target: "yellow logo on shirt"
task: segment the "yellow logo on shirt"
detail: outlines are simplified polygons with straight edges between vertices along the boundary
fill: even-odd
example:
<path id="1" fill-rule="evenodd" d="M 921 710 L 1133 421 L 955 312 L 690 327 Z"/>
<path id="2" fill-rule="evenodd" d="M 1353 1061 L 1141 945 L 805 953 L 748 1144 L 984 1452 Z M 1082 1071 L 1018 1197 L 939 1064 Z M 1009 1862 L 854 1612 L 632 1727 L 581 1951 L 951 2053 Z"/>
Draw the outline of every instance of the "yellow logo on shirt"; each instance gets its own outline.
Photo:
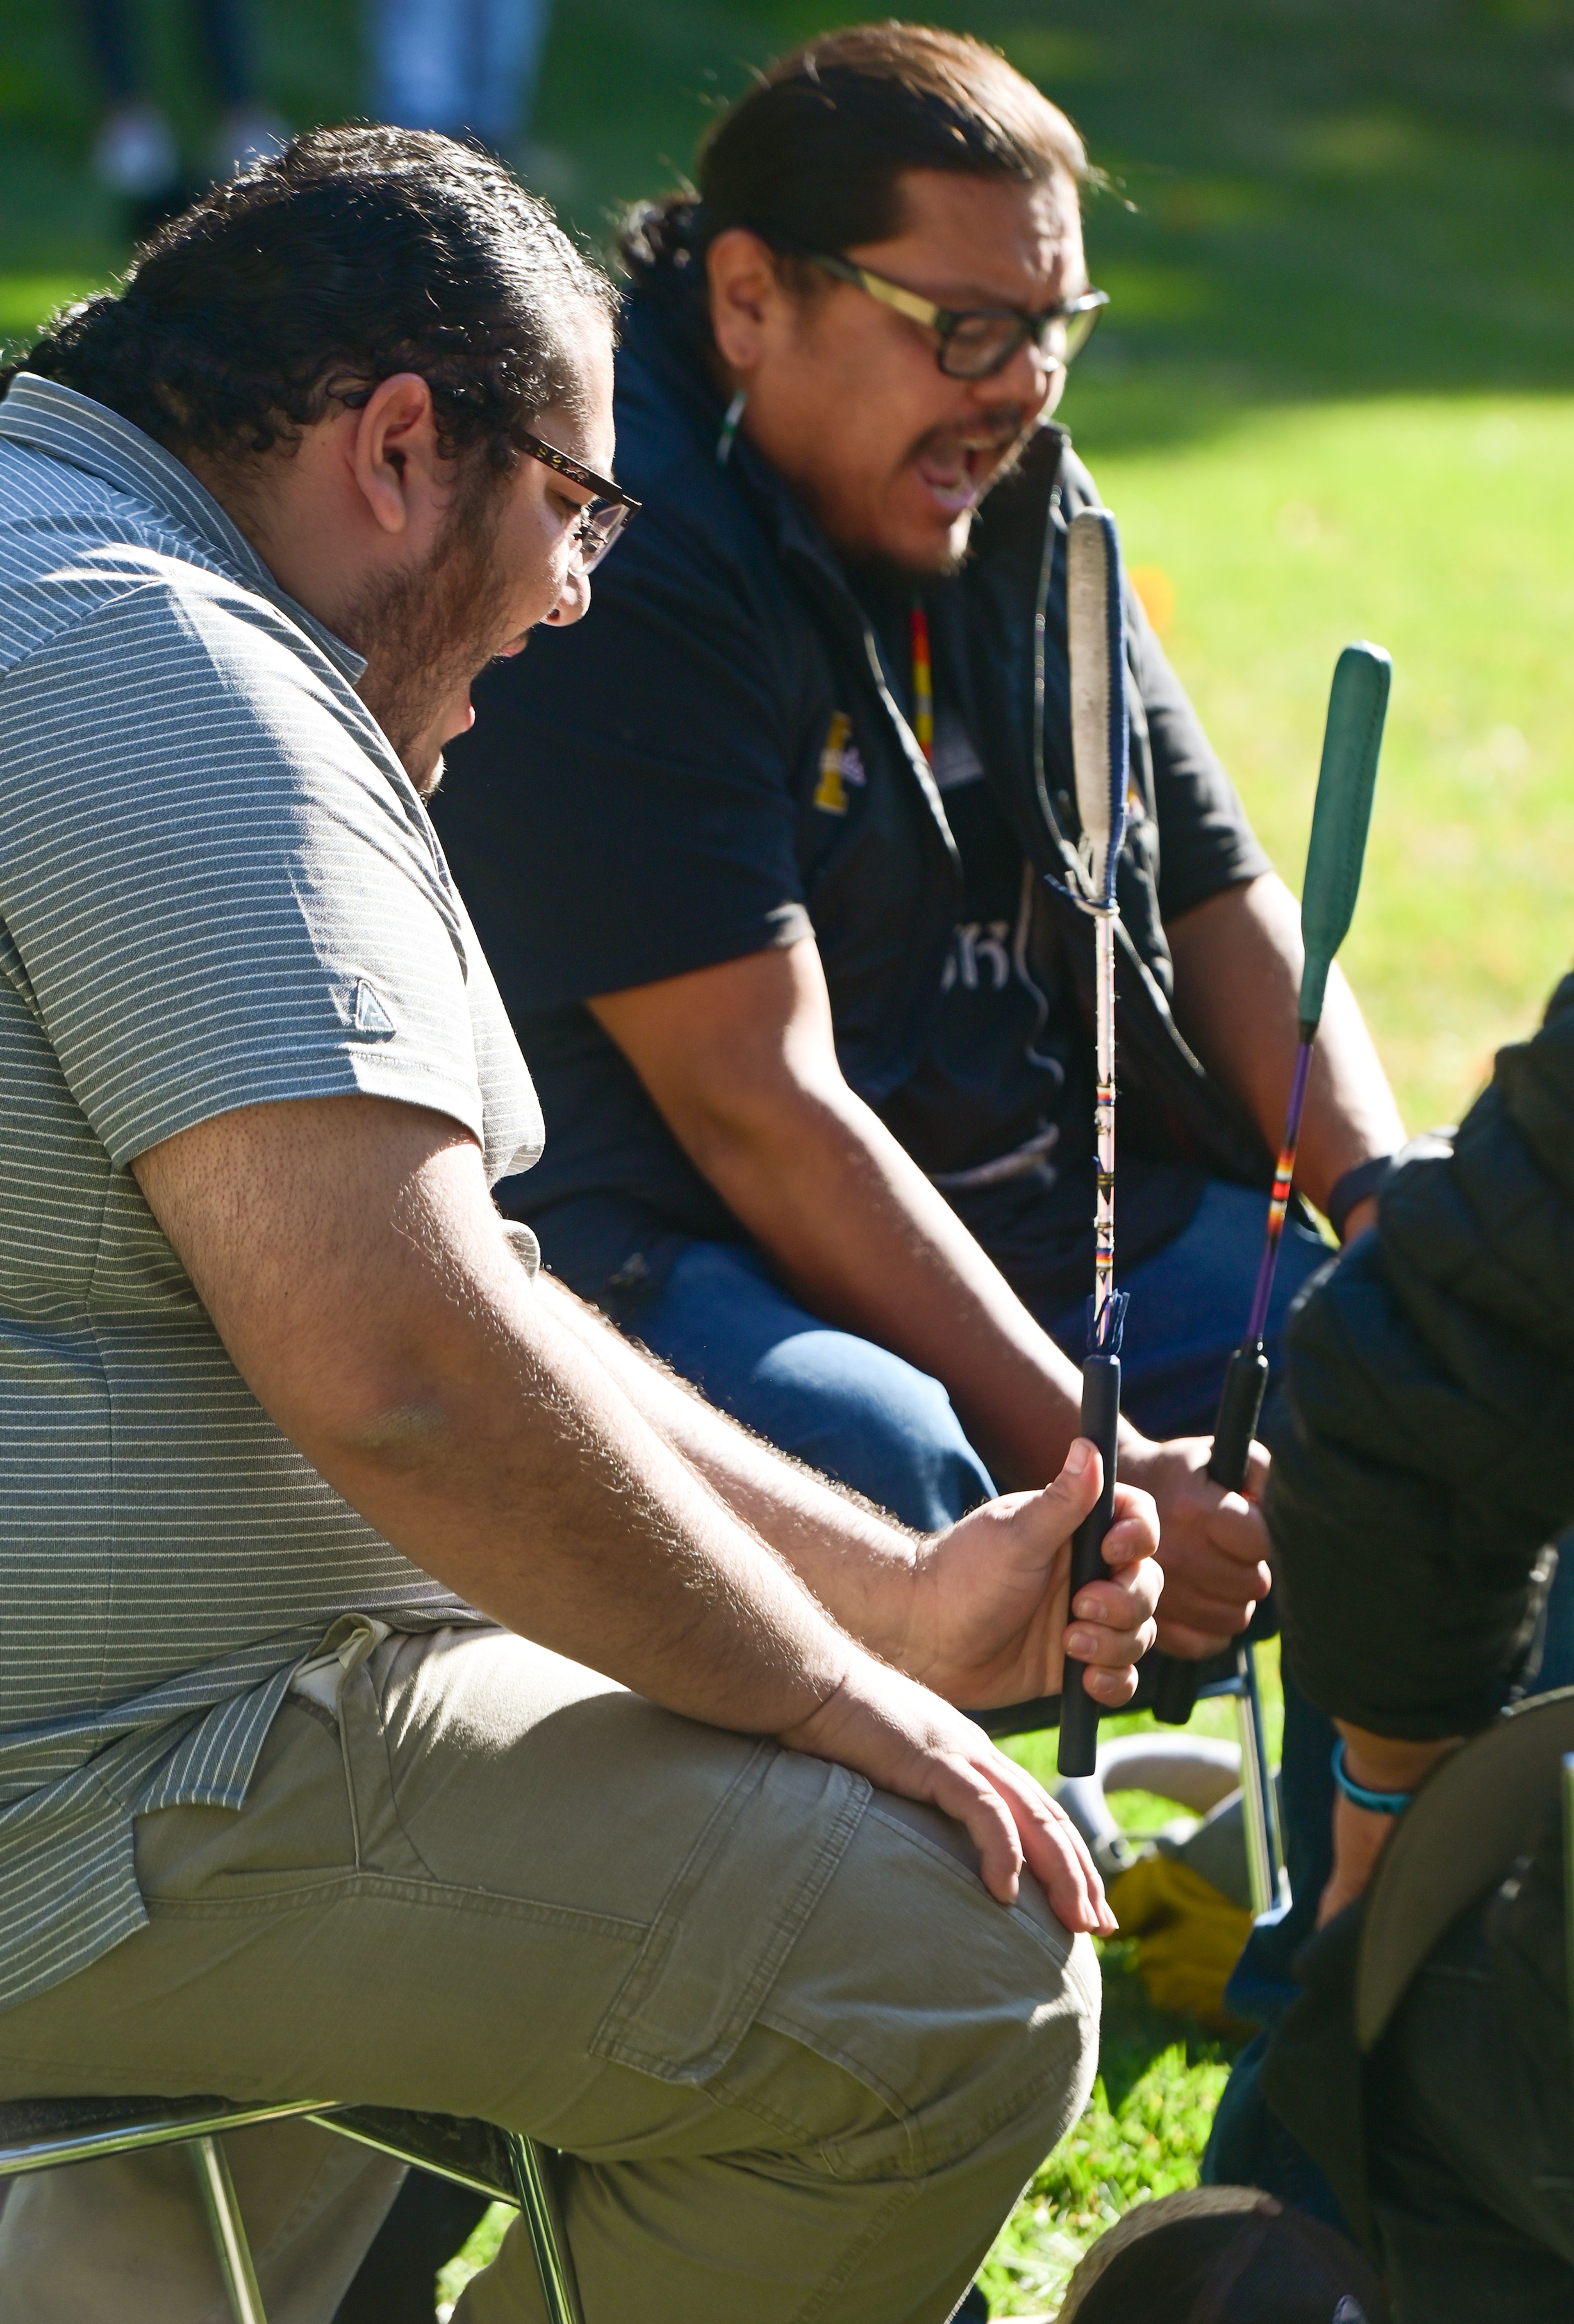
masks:
<path id="1" fill-rule="evenodd" d="M 851 739 L 851 723 L 846 714 L 837 711 L 833 716 L 818 764 L 818 780 L 813 804 L 827 813 L 843 816 L 848 811 L 847 786 L 861 787 L 867 779 L 861 755 Z"/>

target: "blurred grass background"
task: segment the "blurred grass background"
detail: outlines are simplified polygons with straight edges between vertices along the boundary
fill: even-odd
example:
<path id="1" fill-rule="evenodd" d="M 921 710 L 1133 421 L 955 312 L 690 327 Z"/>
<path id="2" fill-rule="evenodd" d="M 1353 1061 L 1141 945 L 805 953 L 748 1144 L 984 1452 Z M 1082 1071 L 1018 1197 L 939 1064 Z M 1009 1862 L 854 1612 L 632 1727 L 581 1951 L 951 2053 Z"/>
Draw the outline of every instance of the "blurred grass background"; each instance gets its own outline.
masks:
<path id="1" fill-rule="evenodd" d="M 1173 655 L 1285 876 L 1299 884 L 1329 677 L 1339 644 L 1366 634 L 1393 650 L 1396 677 L 1365 896 L 1346 955 L 1413 1129 L 1459 1116 L 1501 1041 L 1524 1033 L 1568 959 L 1574 873 L 1574 0 L 977 0 L 921 12 L 997 42 L 1074 115 L 1110 183 L 1088 207 L 1091 270 L 1114 298 L 1063 410 L 1122 523 L 1128 555 Z M 750 64 L 853 11 L 793 0 L 568 0 L 554 24 L 535 127 L 539 181 L 584 235 L 604 244 L 618 206 L 680 176 L 712 109 L 742 87 Z M 1192 2174 L 1229 2048 L 1147 2006 L 1124 1946 L 1107 1948 L 1104 2072 L 1089 2115 L 1037 2177 L 987 2271 L 999 2312 L 1043 2311 L 1088 2238 L 1129 2201 Z M 0 0 L 0 337 L 22 342 L 51 305 L 107 279 L 126 256 L 113 208 L 85 172 L 97 113 L 71 11 Z M 366 87 L 355 0 L 258 0 L 268 96 L 296 125 L 354 115 Z M 208 130 L 177 0 L 147 0 L 160 92 L 194 153 Z M 1019 1755 L 1048 1774 L 1054 1753 L 1030 1739 Z"/>

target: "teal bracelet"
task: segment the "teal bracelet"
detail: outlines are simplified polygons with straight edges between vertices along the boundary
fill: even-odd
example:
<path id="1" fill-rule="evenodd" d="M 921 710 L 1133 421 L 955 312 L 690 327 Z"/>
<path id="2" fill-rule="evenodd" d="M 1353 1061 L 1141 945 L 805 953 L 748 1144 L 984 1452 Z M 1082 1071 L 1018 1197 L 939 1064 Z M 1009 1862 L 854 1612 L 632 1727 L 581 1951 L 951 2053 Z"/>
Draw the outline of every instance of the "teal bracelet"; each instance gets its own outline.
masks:
<path id="1" fill-rule="evenodd" d="M 1354 1804 L 1367 1812 L 1397 1817 L 1403 1814 L 1411 1803 L 1413 1794 L 1406 1792 L 1384 1793 L 1369 1790 L 1357 1783 L 1348 1773 L 1345 1763 L 1346 1746 L 1342 1738 L 1335 1742 L 1331 1757 L 1332 1772 L 1339 1790 Z"/>

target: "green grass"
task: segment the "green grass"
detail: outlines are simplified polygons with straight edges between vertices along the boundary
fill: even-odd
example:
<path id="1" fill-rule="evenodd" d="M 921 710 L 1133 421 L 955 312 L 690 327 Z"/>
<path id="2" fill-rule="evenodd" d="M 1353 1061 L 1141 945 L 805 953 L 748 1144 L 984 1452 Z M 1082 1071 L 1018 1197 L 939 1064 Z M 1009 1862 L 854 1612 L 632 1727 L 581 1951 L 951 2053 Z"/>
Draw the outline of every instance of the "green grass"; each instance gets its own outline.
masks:
<path id="1" fill-rule="evenodd" d="M 995 2316 L 1054 2313 L 1072 2272 L 1091 2242 L 1133 2204 L 1195 2184 L 1198 2158 L 1229 2067 L 1226 2046 L 1201 2039 L 1175 2041 L 1174 2020 L 1144 2025 L 1142 2070 L 1118 2096 L 1110 2085 L 1109 2026 L 1123 1985 L 1135 1982 L 1118 1946 L 1104 1947 L 1106 2001 L 1105 2065 L 1082 2121 L 1037 2172 L 991 2251 L 980 2278 Z"/>
<path id="2" fill-rule="evenodd" d="M 1363 1000 L 1411 1128 L 1457 1119 L 1503 1039 L 1526 1031 L 1571 952 L 1568 902 L 1574 884 L 1574 398 L 1489 394 L 1345 401 L 1260 410 L 1183 453 L 1151 448 L 1112 451 L 1098 466 L 1134 564 L 1160 567 L 1174 587 L 1167 644 L 1275 858 L 1298 888 L 1331 668 L 1340 644 L 1363 634 L 1394 653 L 1395 683 L 1363 896 L 1343 962 Z"/>
<path id="3" fill-rule="evenodd" d="M 1277 1760 L 1283 1730 L 1283 1700 L 1279 1679 L 1279 1643 L 1274 1639 L 1257 1648 L 1257 1664 L 1264 1704 L 1265 1722 L 1272 1757 Z M 1053 1730 L 1009 1739 L 1003 1748 L 1045 1785 L 1053 1788 L 1055 1777 L 1056 1735 Z M 1234 1700 L 1226 1698 L 1201 1702 L 1196 1708 L 1187 1732 L 1234 1741 L 1238 1738 Z M 1131 1733 L 1175 1731 L 1160 1728 L 1147 1713 L 1104 1717 L 1100 1723 L 1100 1738 L 1106 1741 Z M 1132 1793 L 1118 1795 L 1123 1804 L 1138 1801 L 1144 1795 Z M 1135 1826 L 1137 1812 L 1133 1809 L 1131 1820 Z M 1152 1821 L 1144 1812 L 1142 1821 Z"/>
<path id="4" fill-rule="evenodd" d="M 1413 1127 L 1458 1116 L 1501 1041 L 1524 1032 L 1569 956 L 1567 899 L 1574 883 L 1574 302 L 1568 296 L 1574 198 L 1574 0 L 927 0 L 922 14 L 994 38 L 1074 114 L 1115 188 L 1090 206 L 1090 263 L 1115 302 L 1068 395 L 1065 413 L 1121 521 L 1131 562 L 1162 573 L 1174 604 L 1165 641 L 1278 863 L 1299 881 L 1328 681 L 1339 646 L 1364 633 L 1394 651 L 1396 678 L 1366 887 L 1346 956 Z M 855 12 L 840 0 L 562 0 L 548 56 L 537 131 L 560 158 L 552 188 L 582 233 L 603 242 L 616 207 L 680 175 L 710 111 L 776 48 Z M 1077 2252 L 1118 2210 L 1193 2173 L 1227 2058 L 1221 2046 L 1147 2006 L 1123 1946 L 1107 1948 L 1103 2080 L 1086 2117 L 1040 2173 L 992 2255 L 986 2281 L 1002 2313 L 1051 2307 Z M 112 210 L 81 170 L 94 126 L 69 12 L 0 2 L 0 340 L 22 341 L 50 307 L 106 279 L 125 258 Z M 362 98 L 358 0 L 271 0 L 261 27 L 271 96 L 297 124 L 350 116 Z M 150 0 L 153 50 L 189 151 L 199 152 L 211 115 L 185 58 L 181 0 Z M 1122 1808 L 1139 1827 L 1170 1812 L 1129 1795 Z M 1053 1748 L 1028 1738 L 1018 1756 L 1048 1775 Z M 1231 1733 L 1229 1709 L 1210 1706 L 1200 1722 Z"/>
<path id="5" fill-rule="evenodd" d="M 511 2206 L 497 2203 L 491 2206 L 462 2249 L 439 2273 L 437 2282 L 437 2316 L 442 2319 L 456 2300 L 466 2282 L 492 2259 L 507 2229 L 516 2215 Z"/>

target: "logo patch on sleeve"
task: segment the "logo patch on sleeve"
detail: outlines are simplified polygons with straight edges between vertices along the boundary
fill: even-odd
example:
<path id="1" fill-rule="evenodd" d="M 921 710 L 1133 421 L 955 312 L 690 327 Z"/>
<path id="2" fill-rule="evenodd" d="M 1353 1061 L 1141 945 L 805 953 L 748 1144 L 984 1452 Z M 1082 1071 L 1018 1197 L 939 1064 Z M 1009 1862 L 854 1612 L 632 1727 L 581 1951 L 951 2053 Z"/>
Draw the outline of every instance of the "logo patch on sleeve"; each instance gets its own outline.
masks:
<path id="1" fill-rule="evenodd" d="M 837 711 L 833 716 L 818 764 L 818 779 L 813 801 L 815 807 L 827 813 L 843 816 L 849 810 L 847 786 L 861 787 L 867 781 L 863 762 L 855 744 L 851 741 L 851 723 L 846 714 Z"/>
<path id="2" fill-rule="evenodd" d="M 394 1036 L 397 1028 L 376 990 L 367 979 L 360 978 L 355 985 L 353 1027 L 356 1032 L 376 1038 L 386 1038 Z"/>

